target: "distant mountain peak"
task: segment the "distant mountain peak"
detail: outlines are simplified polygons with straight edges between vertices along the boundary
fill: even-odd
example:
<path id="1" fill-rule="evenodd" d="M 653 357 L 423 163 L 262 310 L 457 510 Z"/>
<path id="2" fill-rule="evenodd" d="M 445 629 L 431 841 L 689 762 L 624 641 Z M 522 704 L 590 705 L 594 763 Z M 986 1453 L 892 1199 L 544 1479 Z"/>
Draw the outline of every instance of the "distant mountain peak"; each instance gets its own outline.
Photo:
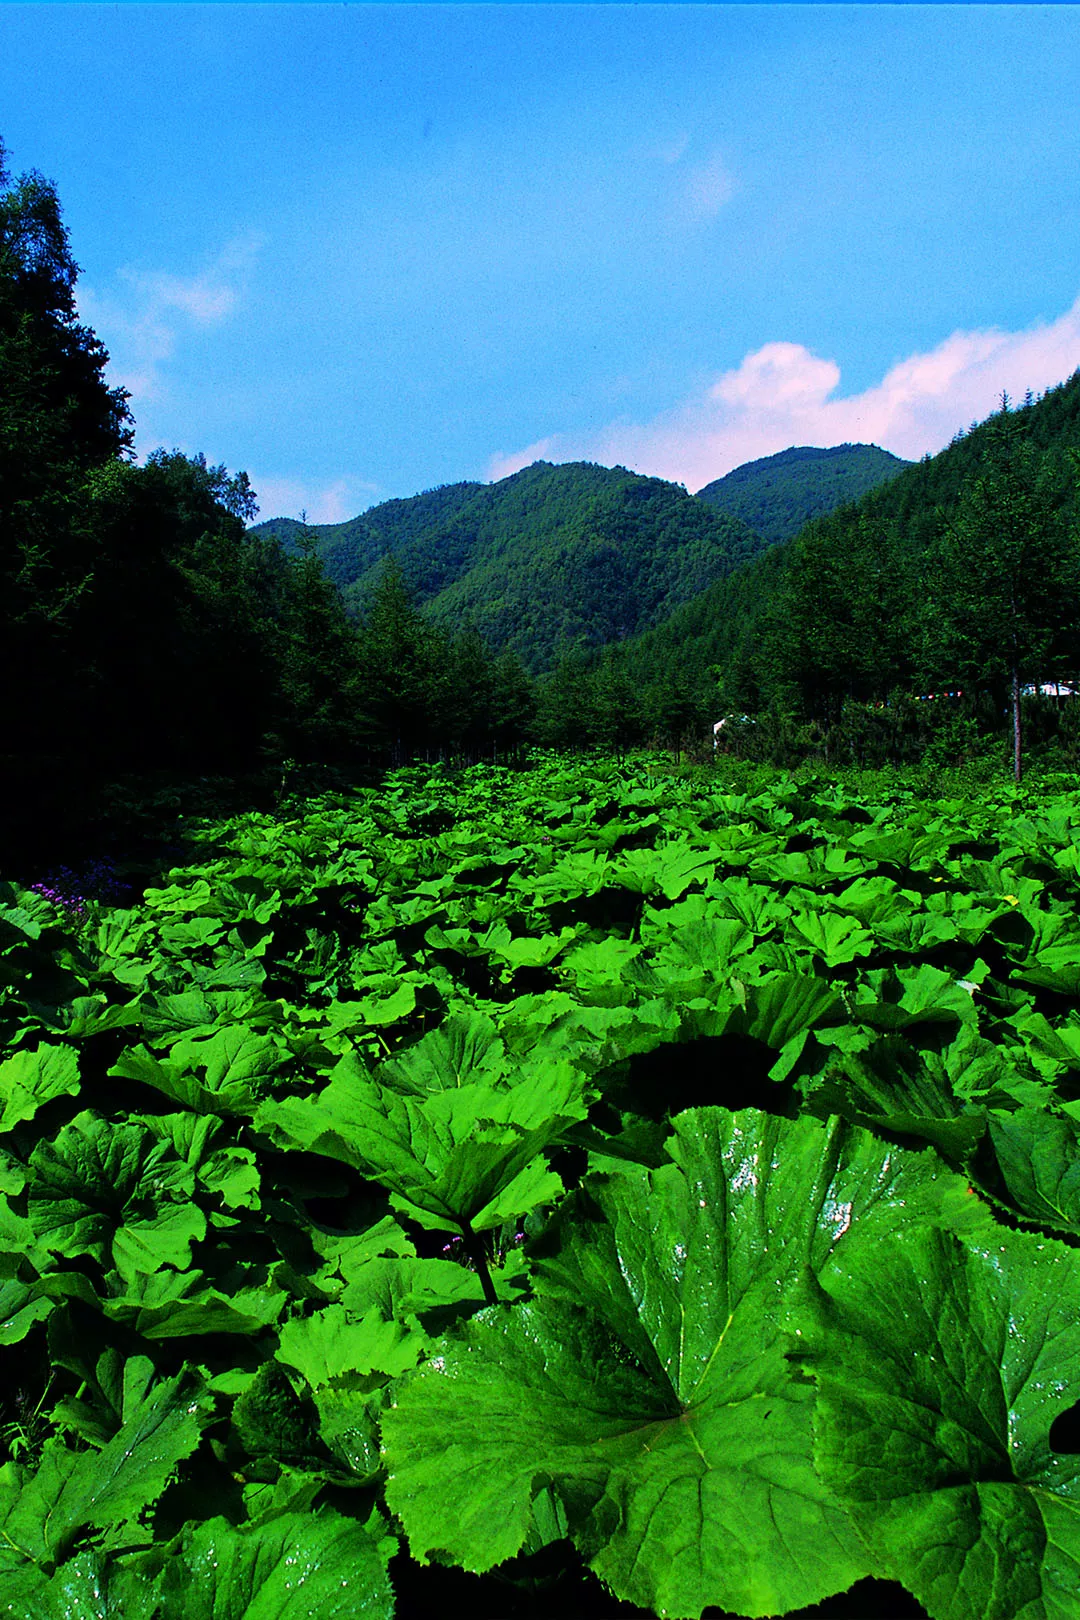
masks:
<path id="1" fill-rule="evenodd" d="M 858 499 L 912 465 L 875 445 L 847 443 L 830 447 L 794 446 L 772 455 L 747 462 L 698 491 L 696 498 L 718 511 L 740 519 L 769 542 L 789 539 L 808 521 Z"/>

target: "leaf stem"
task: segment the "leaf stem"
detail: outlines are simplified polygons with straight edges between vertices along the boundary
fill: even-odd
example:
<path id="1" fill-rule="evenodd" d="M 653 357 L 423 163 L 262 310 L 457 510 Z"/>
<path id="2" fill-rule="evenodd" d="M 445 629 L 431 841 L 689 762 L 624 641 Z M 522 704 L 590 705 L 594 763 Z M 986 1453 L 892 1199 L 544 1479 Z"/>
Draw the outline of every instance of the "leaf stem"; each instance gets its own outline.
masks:
<path id="1" fill-rule="evenodd" d="M 463 1219 L 460 1224 L 467 1251 L 480 1279 L 486 1303 L 491 1305 L 498 1304 L 498 1298 L 484 1251 L 482 1239 L 473 1229 L 469 1221 Z"/>

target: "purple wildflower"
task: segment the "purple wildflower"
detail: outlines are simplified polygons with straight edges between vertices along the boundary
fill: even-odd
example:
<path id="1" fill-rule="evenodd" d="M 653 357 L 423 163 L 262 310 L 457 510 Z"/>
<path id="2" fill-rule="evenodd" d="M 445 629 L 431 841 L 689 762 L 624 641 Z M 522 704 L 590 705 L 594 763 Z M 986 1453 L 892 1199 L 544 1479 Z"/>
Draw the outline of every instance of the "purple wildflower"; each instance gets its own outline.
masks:
<path id="1" fill-rule="evenodd" d="M 114 904 L 123 898 L 124 886 L 117 878 L 112 863 L 106 860 L 99 859 L 86 863 L 78 869 L 63 866 L 50 870 L 43 879 L 31 885 L 31 891 L 40 895 L 73 918 L 86 918 L 89 902 Z"/>

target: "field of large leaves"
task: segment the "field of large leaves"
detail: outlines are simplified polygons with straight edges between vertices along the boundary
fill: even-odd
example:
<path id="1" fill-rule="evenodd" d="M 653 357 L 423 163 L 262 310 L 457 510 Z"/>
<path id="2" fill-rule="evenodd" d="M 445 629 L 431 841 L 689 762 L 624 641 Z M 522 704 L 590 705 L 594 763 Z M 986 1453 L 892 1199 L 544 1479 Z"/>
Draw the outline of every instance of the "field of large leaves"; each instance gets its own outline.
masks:
<path id="1" fill-rule="evenodd" d="M 638 764 L 600 769 L 548 761 L 528 771 L 400 772 L 375 791 L 193 829 L 181 863 L 125 905 L 0 884 L 0 1612 L 32 1620 L 380 1620 L 414 1607 L 428 1570 L 482 1614 L 575 1613 L 569 1580 L 588 1582 L 613 1613 L 788 1615 L 873 1578 L 938 1620 L 1075 1620 L 1080 1602 L 1080 916 L 1080 797 L 1004 791 L 979 800 L 870 802 L 823 782 L 739 792 Z"/>

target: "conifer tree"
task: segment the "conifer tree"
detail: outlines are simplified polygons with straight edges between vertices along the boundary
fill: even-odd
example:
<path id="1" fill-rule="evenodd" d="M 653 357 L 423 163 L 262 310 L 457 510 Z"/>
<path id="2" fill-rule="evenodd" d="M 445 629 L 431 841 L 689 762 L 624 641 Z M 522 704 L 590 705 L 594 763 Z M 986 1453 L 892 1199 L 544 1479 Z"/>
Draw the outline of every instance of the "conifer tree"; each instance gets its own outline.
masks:
<path id="1" fill-rule="evenodd" d="M 769 658 L 776 683 L 798 691 L 804 711 L 829 726 L 838 722 L 845 699 L 881 700 L 908 679 L 909 608 L 901 553 L 893 533 L 866 509 L 848 508 L 826 522 L 812 525 L 796 540 L 780 608 L 771 621 Z"/>
<path id="2" fill-rule="evenodd" d="M 109 389 L 103 374 L 108 355 L 95 334 L 76 320 L 75 287 L 78 274 L 54 186 L 35 172 L 12 178 L 0 144 L 0 753 L 55 746 L 69 697 L 80 684 L 70 642 L 70 622 L 93 577 L 93 549 L 79 510 L 83 478 L 129 451 L 133 430 L 123 389 Z"/>
<path id="3" fill-rule="evenodd" d="M 360 720 L 361 657 L 359 633 L 347 618 L 340 593 L 326 576 L 311 533 L 305 526 L 297 540 L 298 553 L 291 561 L 286 598 L 280 624 L 282 726 L 287 754 L 298 759 L 342 762 L 349 757 L 363 730 Z"/>
<path id="4" fill-rule="evenodd" d="M 395 764 L 401 764 L 422 752 L 442 750 L 446 741 L 445 725 L 449 706 L 450 654 L 445 638 L 425 620 L 414 605 L 396 561 L 388 557 L 371 597 L 362 628 L 360 656 L 360 685 L 375 747 Z"/>
<path id="5" fill-rule="evenodd" d="M 468 624 L 453 642 L 448 706 L 450 738 L 455 752 L 475 760 L 487 753 L 491 733 L 494 674 L 491 658 L 483 641 L 475 627 Z"/>
<path id="6" fill-rule="evenodd" d="M 593 706 L 595 739 L 600 745 L 620 757 L 631 747 L 643 741 L 645 722 L 640 689 L 632 679 L 616 649 L 608 646 L 604 650 L 593 678 Z"/>
<path id="7" fill-rule="evenodd" d="M 499 755 L 516 753 L 523 748 L 530 734 L 536 715 L 536 695 L 534 686 L 521 660 L 513 650 L 504 649 L 495 660 L 492 672 L 491 707 L 491 726 L 493 747 Z"/>
<path id="8" fill-rule="evenodd" d="M 1014 779 L 1020 781 L 1022 766 L 1022 686 L 1075 672 L 1080 656 L 1077 625 L 1080 614 L 1080 544 L 1075 531 L 1062 521 L 1052 498 L 1042 458 L 1009 408 L 1007 396 L 986 440 L 981 466 L 965 487 L 955 520 L 947 528 L 936 557 L 932 611 L 927 631 L 931 655 L 949 677 L 1007 700 L 1011 720 Z"/>
<path id="9" fill-rule="evenodd" d="M 557 659 L 554 669 L 538 688 L 535 727 L 537 739 L 543 746 L 573 750 L 587 747 L 593 738 L 592 685 L 585 657 L 580 648 L 568 648 L 564 646 Z"/>

